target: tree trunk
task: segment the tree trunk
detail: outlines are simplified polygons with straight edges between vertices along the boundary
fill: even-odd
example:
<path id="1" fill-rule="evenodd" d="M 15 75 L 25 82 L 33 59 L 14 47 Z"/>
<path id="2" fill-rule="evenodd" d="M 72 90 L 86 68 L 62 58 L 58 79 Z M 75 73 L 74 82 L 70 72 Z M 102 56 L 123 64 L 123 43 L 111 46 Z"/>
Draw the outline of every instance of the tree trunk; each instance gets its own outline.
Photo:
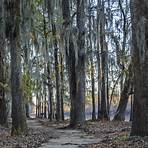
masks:
<path id="1" fill-rule="evenodd" d="M 48 79 L 48 117 L 50 120 L 51 121 L 52 121 L 54 116 L 53 113 L 53 89 L 51 80 L 51 76 L 50 65 L 48 61 L 47 67 Z"/>
<path id="2" fill-rule="evenodd" d="M 88 8 L 89 14 L 89 44 L 90 42 L 89 47 L 91 51 L 90 63 L 91 65 L 91 89 L 92 93 L 91 91 L 92 97 L 92 119 L 93 121 L 96 120 L 96 115 L 95 100 L 95 85 L 94 70 L 94 64 L 93 55 L 92 40 L 92 28 L 91 30 L 92 26 L 92 22 L 91 17 L 92 19 L 91 14 L 92 10 L 91 9 L 91 5 L 92 1 L 90 0 L 89 0 L 89 4 Z"/>
<path id="3" fill-rule="evenodd" d="M 46 85 L 44 83 L 44 90 L 43 93 L 44 91 L 43 97 L 44 95 L 44 118 L 47 118 L 47 106 L 46 93 Z"/>
<path id="4" fill-rule="evenodd" d="M 98 77 L 97 75 L 98 79 L 98 112 L 97 119 L 100 119 L 100 101 L 101 95 L 100 94 L 101 84 L 101 80 L 100 82 L 101 78 L 101 74 L 100 63 L 101 59 L 100 61 L 100 0 L 97 0 L 97 23 L 96 21 L 97 25 L 97 57 L 98 71 Z"/>
<path id="5" fill-rule="evenodd" d="M 39 116 L 39 96 L 37 91 L 36 93 L 36 118 L 40 117 Z"/>
<path id="6" fill-rule="evenodd" d="M 83 124 L 85 121 L 85 27 L 85 19 L 84 4 L 84 0 L 77 0 L 77 26 L 78 30 L 77 47 L 79 49 L 76 49 L 78 53 L 78 56 L 76 62 L 76 92 L 75 105 L 76 117 L 75 121 L 76 125 Z"/>
<path id="7" fill-rule="evenodd" d="M 61 70 L 60 74 L 61 82 L 61 116 L 63 122 L 64 120 L 64 65 L 63 61 L 64 57 L 62 53 L 60 53 L 60 62 Z"/>
<path id="8" fill-rule="evenodd" d="M 78 0 L 77 1 L 77 25 L 79 32 L 77 43 L 78 48 L 79 49 L 75 49 L 73 37 L 74 37 L 74 35 L 71 29 L 72 23 L 71 25 L 70 9 L 69 5 L 69 1 L 66 0 L 62 0 L 62 6 L 64 23 L 63 24 L 65 33 L 64 37 L 66 57 L 66 62 L 68 69 L 69 80 L 70 94 L 71 105 L 70 120 L 70 126 L 73 127 L 78 125 L 79 124 L 83 124 L 85 120 L 85 97 L 84 99 L 85 93 L 85 70 L 84 72 L 85 64 L 85 52 L 84 47 L 85 39 L 84 20 L 85 15 L 84 14 L 84 1 L 82 0 L 81 2 Z M 78 60 L 76 60 L 76 51 L 78 50 Z"/>
<path id="9" fill-rule="evenodd" d="M 59 67 L 58 52 L 58 47 L 56 39 L 54 42 L 54 52 L 55 64 L 55 68 L 56 82 L 56 118 L 58 122 L 61 118 L 61 108 L 60 93 L 60 83 L 58 82 L 60 82 Z M 53 36 L 56 36 L 56 29 L 54 24 L 53 27 Z"/>
<path id="10" fill-rule="evenodd" d="M 30 118 L 29 111 L 29 103 L 26 103 L 25 105 L 26 117 L 29 118 Z"/>
<path id="11" fill-rule="evenodd" d="M 42 118 L 44 117 L 44 94 L 43 94 L 43 90 L 42 90 L 42 93 L 41 93 L 41 115 L 40 116 Z M 43 87 L 43 86 L 42 86 Z M 43 89 L 43 88 L 42 89 Z"/>
<path id="12" fill-rule="evenodd" d="M 41 115 L 41 111 L 42 113 L 41 108 L 42 107 L 41 100 L 41 93 L 39 93 L 39 101 L 38 112 L 38 116 L 40 119 Z"/>
<path id="13" fill-rule="evenodd" d="M 30 55 L 29 51 L 29 47 L 27 47 L 27 42 L 26 41 L 22 41 L 25 42 L 25 46 L 23 47 L 24 49 L 24 74 L 25 72 L 30 79 L 30 75 L 29 62 L 29 55 Z M 29 104 L 30 98 L 31 96 L 26 95 L 24 96 L 23 96 L 25 101 L 25 105 L 26 117 L 29 118 L 30 118 L 30 117 L 29 113 L 30 115 L 29 110 Z M 25 25 L 23 20 L 22 27 L 25 28 Z M 24 84 L 27 85 L 31 85 L 29 84 Z M 26 81 L 25 83 L 27 83 Z"/>
<path id="14" fill-rule="evenodd" d="M 76 77 L 75 62 L 76 58 L 75 60 L 75 50 L 73 38 L 72 39 L 73 34 L 71 29 L 71 25 L 72 25 L 70 22 L 70 11 L 69 2 L 67 0 L 63 0 L 62 2 L 63 14 L 64 23 L 63 24 L 65 32 L 65 45 L 66 59 L 66 63 L 68 71 L 69 79 L 70 98 L 71 102 L 70 119 L 70 126 L 73 127 L 76 125 L 75 118 L 76 120 L 76 110 L 75 105 L 76 107 L 75 103 L 76 95 Z"/>
<path id="15" fill-rule="evenodd" d="M 76 100 L 75 102 L 76 96 L 76 72 L 74 64 L 75 66 L 75 53 L 73 41 L 71 37 L 70 36 L 69 43 L 69 55 L 67 59 L 68 59 L 68 63 L 67 61 L 68 65 L 69 79 L 70 95 L 71 104 L 70 119 L 70 126 L 72 127 L 76 126 L 76 104 L 75 106 Z"/>
<path id="16" fill-rule="evenodd" d="M 130 121 L 133 121 L 133 102 L 134 98 L 132 93 L 131 98 L 131 108 L 130 117 Z"/>
<path id="17" fill-rule="evenodd" d="M 58 45 L 58 41 L 56 37 L 57 33 L 56 27 L 53 16 L 54 8 L 55 7 L 53 1 L 48 1 L 48 13 L 50 18 L 49 18 L 51 22 L 52 32 L 53 39 L 54 53 L 54 60 L 55 64 L 54 62 L 55 69 L 56 85 L 56 119 L 57 121 L 61 120 L 61 102 L 60 98 L 61 100 L 60 95 L 60 80 L 59 65 L 59 61 L 58 50 L 59 52 Z"/>
<path id="18" fill-rule="evenodd" d="M 123 88 L 120 99 L 118 108 L 114 117 L 114 120 L 123 121 L 125 120 L 125 113 L 128 102 L 129 94 L 130 96 L 131 87 L 132 73 L 131 65 L 130 65 L 128 70 L 128 74 L 126 74 L 126 76 Z"/>
<path id="19" fill-rule="evenodd" d="M 20 35 L 20 22 L 21 18 L 20 13 L 20 1 L 18 0 L 12 0 L 7 3 L 8 8 L 10 17 L 9 20 L 8 20 L 11 26 L 10 31 L 10 40 L 11 58 L 11 85 L 12 103 L 12 135 L 18 135 L 26 132 L 27 128 L 25 114 L 24 102 L 23 97 L 22 83 L 21 64 L 21 54 Z"/>
<path id="20" fill-rule="evenodd" d="M 107 84 L 106 86 L 107 80 L 106 74 L 107 72 L 107 48 L 105 38 L 105 21 L 104 6 L 104 2 L 102 2 L 101 10 L 100 14 L 101 12 L 101 19 L 102 17 L 100 24 L 100 38 L 101 54 L 101 72 L 102 70 L 101 77 L 101 103 L 100 118 L 103 119 L 107 119 L 108 121 L 108 117 L 107 102 Z"/>
<path id="21" fill-rule="evenodd" d="M 5 31 L 4 27 L 5 23 L 4 18 L 4 1 L 2 0 L 0 4 L 0 19 L 1 23 L 0 32 L 0 125 L 5 126 L 7 125 L 7 105 L 5 96 L 4 83 L 5 85 L 4 69 L 4 56 L 5 40 L 5 36 L 4 29 Z"/>
<path id="22" fill-rule="evenodd" d="M 93 60 L 91 57 L 91 78 L 92 92 L 92 120 L 95 121 L 96 119 L 96 113 L 95 100 L 95 84 L 94 73 L 94 69 Z"/>
<path id="23" fill-rule="evenodd" d="M 133 58 L 134 78 L 134 95 L 133 114 L 133 118 L 131 134 L 133 136 L 148 136 L 148 4 L 147 0 L 143 0 L 141 3 L 141 0 L 132 0 L 131 2 L 132 22 L 132 33 L 133 41 L 132 39 L 133 45 Z"/>
<path id="24" fill-rule="evenodd" d="M 63 24 L 64 41 L 65 45 L 66 64 L 67 69 L 69 78 L 69 82 L 70 96 L 71 105 L 70 116 L 70 126 L 73 126 L 74 124 L 75 116 L 74 105 L 75 107 L 74 102 L 76 94 L 76 86 L 75 69 L 75 53 L 74 46 L 72 38 L 71 25 L 72 25 L 70 21 L 70 8 L 69 4 L 70 5 L 69 1 L 65 0 L 62 0 L 62 12 L 64 21 Z"/>

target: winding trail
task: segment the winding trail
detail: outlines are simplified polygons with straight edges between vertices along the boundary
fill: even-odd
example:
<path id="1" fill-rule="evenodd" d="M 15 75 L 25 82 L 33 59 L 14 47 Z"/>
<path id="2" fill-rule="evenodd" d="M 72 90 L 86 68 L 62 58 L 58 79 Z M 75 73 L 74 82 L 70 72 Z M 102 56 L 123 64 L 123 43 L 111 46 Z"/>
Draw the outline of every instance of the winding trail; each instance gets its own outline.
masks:
<path id="1" fill-rule="evenodd" d="M 56 125 L 54 127 L 53 125 L 48 127 L 44 127 L 39 121 L 35 120 L 30 120 L 29 122 L 28 120 L 28 125 L 31 127 L 39 129 L 40 127 L 40 129 L 44 128 L 48 128 L 52 133 L 52 135 L 54 135 L 52 139 L 48 139 L 50 140 L 46 143 L 42 144 L 40 148 L 78 148 L 82 146 L 93 144 L 95 144 L 99 142 L 100 140 L 91 135 L 89 135 L 84 132 L 80 130 L 62 129 L 57 128 Z"/>

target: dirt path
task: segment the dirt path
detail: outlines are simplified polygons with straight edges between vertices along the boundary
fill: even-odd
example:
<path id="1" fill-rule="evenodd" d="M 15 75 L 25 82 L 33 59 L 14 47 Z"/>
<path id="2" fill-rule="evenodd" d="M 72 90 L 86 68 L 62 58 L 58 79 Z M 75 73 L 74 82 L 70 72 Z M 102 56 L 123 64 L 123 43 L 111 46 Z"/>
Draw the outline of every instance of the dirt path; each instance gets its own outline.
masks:
<path id="1" fill-rule="evenodd" d="M 88 135 L 80 130 L 63 129 L 57 129 L 57 127 L 55 126 L 51 126 L 51 127 L 49 126 L 48 128 L 51 132 L 53 136 L 53 138 L 51 138 L 47 143 L 41 144 L 43 145 L 39 148 L 77 148 L 84 145 L 93 144 L 97 143 L 101 140 L 94 137 L 95 136 Z M 36 128 L 39 129 L 46 128 L 48 127 L 44 127 L 41 123 L 36 120 L 32 120 L 28 121 L 29 128 L 30 127 Z"/>
<path id="2" fill-rule="evenodd" d="M 5 141 L 0 139 L 0 147 L 16 147 L 16 143 L 18 146 L 18 144 L 24 148 L 30 147 L 51 148 L 80 148 L 78 147 L 85 148 L 114 148 L 112 147 L 121 148 L 148 148 L 148 138 L 146 137 L 143 138 L 139 137 L 129 137 L 130 133 L 131 125 L 131 123 L 127 122 L 113 122 L 105 121 L 95 122 L 91 122 L 87 121 L 85 125 L 81 127 L 82 131 L 78 130 L 64 129 L 60 128 L 67 125 L 67 123 L 60 123 L 58 124 L 54 122 L 52 123 L 47 120 L 29 120 L 28 122 L 28 126 L 29 126 L 31 130 L 29 134 L 26 138 L 26 140 L 25 141 L 23 136 L 21 140 L 21 144 L 20 141 L 19 137 L 18 140 L 12 141 L 12 139 L 5 139 L 6 143 L 1 146 L 1 142 L 5 143 L 3 142 Z M 10 146 L 8 145 L 8 141 L 16 142 L 15 146 Z M 90 134 L 87 134 L 83 131 L 85 131 Z M 23 145 L 22 144 L 25 144 L 25 146 Z"/>
<path id="3" fill-rule="evenodd" d="M 84 133 L 78 130 L 67 130 L 67 129 L 65 130 L 53 129 L 55 133 L 55 134 L 59 136 L 57 139 L 53 139 L 49 140 L 50 141 L 46 144 L 44 144 L 40 147 L 43 148 L 78 148 L 79 146 L 91 144 L 98 143 L 96 142 L 100 141 L 92 136 L 87 135 Z"/>

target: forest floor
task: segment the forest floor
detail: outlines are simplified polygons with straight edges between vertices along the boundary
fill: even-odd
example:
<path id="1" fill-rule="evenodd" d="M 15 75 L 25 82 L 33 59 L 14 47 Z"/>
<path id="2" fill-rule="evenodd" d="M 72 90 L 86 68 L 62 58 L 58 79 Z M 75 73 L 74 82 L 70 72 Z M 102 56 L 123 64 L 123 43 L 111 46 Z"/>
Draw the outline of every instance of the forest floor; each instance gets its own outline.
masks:
<path id="1" fill-rule="evenodd" d="M 85 132 L 89 134 L 94 135 L 95 138 L 97 138 L 101 139 L 98 143 L 89 145 L 81 146 L 83 148 L 148 148 L 148 137 L 140 138 L 142 137 L 130 137 L 131 125 L 131 123 L 129 122 L 118 122 L 114 121 L 110 122 L 111 121 L 107 121 L 101 122 L 103 121 L 97 122 L 93 122 L 87 121 L 85 125 L 81 127 Z"/>
<path id="2" fill-rule="evenodd" d="M 130 138 L 129 136 L 130 132 L 131 123 L 127 122 L 111 122 L 107 121 L 101 122 L 103 121 L 95 122 L 87 121 L 85 125 L 77 128 L 78 129 L 73 129 L 65 128 L 68 124 L 68 122 L 60 123 L 54 122 L 50 122 L 47 120 L 45 120 L 32 119 L 27 121 L 28 123 L 28 134 L 24 136 L 15 137 L 11 137 L 10 134 L 10 129 L 8 128 L 4 128 L 0 127 L 0 148 L 14 148 L 12 147 L 19 148 L 30 148 L 34 147 L 47 148 L 79 148 L 77 147 L 86 148 L 148 148 L 148 137 L 142 138 L 138 137 L 134 137 Z"/>
<path id="3" fill-rule="evenodd" d="M 38 120 L 34 119 L 29 119 L 28 121 L 27 119 L 28 129 L 28 133 L 25 135 L 20 136 L 12 137 L 10 133 L 10 128 L 6 128 L 0 127 L 0 148 L 34 148 L 41 146 L 42 143 L 48 142 L 49 139 L 54 138 L 54 139 L 58 137 L 55 133 L 53 133 L 51 129 L 42 125 Z"/>

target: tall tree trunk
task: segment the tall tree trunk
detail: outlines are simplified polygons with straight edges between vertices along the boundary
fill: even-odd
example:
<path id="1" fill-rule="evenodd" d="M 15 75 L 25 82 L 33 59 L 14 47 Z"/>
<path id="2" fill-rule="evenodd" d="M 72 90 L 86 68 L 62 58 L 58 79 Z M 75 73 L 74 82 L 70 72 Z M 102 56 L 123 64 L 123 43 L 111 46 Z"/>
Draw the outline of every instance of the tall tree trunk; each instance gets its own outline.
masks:
<path id="1" fill-rule="evenodd" d="M 41 99 L 41 118 L 45 117 L 44 116 L 44 90 L 42 89 L 44 89 L 42 85 Z"/>
<path id="2" fill-rule="evenodd" d="M 130 117 L 130 121 L 133 121 L 133 103 L 134 97 L 132 93 L 131 98 L 131 108 Z"/>
<path id="3" fill-rule="evenodd" d="M 45 9 L 47 7 L 43 8 L 43 18 L 44 26 L 43 24 L 44 32 L 44 38 L 45 42 L 44 45 L 45 43 L 44 47 L 45 45 L 44 57 L 45 63 L 44 70 L 44 74 L 47 78 L 48 76 L 47 77 L 48 73 L 47 71 L 49 70 L 47 70 L 49 61 L 48 44 L 47 31 L 47 25 L 45 16 L 45 12 L 46 14 Z M 47 102 L 46 95 L 47 97 L 46 90 L 46 86 L 47 84 L 46 79 L 43 79 L 44 83 L 43 86 L 44 84 L 44 118 L 47 118 Z"/>
<path id="4" fill-rule="evenodd" d="M 96 21 L 97 25 L 97 57 L 98 71 L 98 112 L 97 119 L 101 118 L 100 117 L 100 101 L 101 97 L 100 93 L 101 85 L 101 74 L 100 61 L 101 61 L 100 58 L 100 7 L 101 3 L 100 5 L 101 1 L 99 0 L 97 0 L 97 23 Z"/>
<path id="5" fill-rule="evenodd" d="M 109 115 L 109 69 L 108 65 L 109 67 L 108 62 L 108 48 L 107 46 L 107 50 L 106 61 L 107 65 L 106 66 L 106 89 L 107 103 L 107 107 L 108 117 Z"/>
<path id="6" fill-rule="evenodd" d="M 75 118 L 76 120 L 76 110 L 75 106 L 76 90 L 76 80 L 75 63 L 75 55 L 74 42 L 72 37 L 73 35 L 71 28 L 72 27 L 70 13 L 70 2 L 66 0 L 62 0 L 62 8 L 64 23 L 63 22 L 64 38 L 65 47 L 66 59 L 66 64 L 68 71 L 69 81 L 70 97 L 71 104 L 70 117 L 70 126 L 72 127 L 76 125 Z"/>
<path id="7" fill-rule="evenodd" d="M 7 2 L 7 6 L 8 8 L 10 17 L 9 20 L 8 20 L 11 26 L 10 31 L 10 40 L 11 58 L 11 85 L 12 103 L 12 135 L 18 135 L 26 132 L 27 128 L 26 120 L 25 116 L 25 112 L 23 96 L 22 82 L 21 65 L 21 54 L 20 35 L 20 22 L 21 18 L 20 13 L 20 0 L 10 0 L 8 4 Z"/>
<path id="8" fill-rule="evenodd" d="M 42 109 L 41 96 L 41 91 L 39 94 L 39 99 L 38 103 L 39 101 L 38 112 L 38 117 L 41 117 Z"/>
<path id="9" fill-rule="evenodd" d="M 25 42 L 25 46 L 23 47 L 24 49 L 24 73 L 26 73 L 27 77 L 31 78 L 30 77 L 30 73 L 29 60 L 29 55 L 30 55 L 29 51 L 29 47 L 27 46 L 27 42 L 26 41 L 22 41 Z M 26 95 L 24 96 L 23 96 L 25 100 L 25 105 L 26 117 L 29 118 L 30 118 L 30 116 L 29 113 L 30 115 L 29 110 L 29 105 L 30 97 L 32 96 L 28 96 Z M 23 28 L 25 28 L 25 25 L 23 20 L 22 27 Z M 22 35 L 24 33 L 23 31 Z M 24 15 L 23 18 L 24 20 Z M 25 84 L 28 85 L 30 84 Z"/>
<path id="10" fill-rule="evenodd" d="M 54 45 L 54 51 L 55 65 L 55 69 L 56 83 L 56 118 L 58 122 L 61 118 L 61 108 L 60 93 L 60 82 L 59 67 L 58 52 L 57 40 L 55 38 Z M 56 28 L 54 24 L 53 26 L 53 31 L 52 29 L 53 33 L 53 36 L 56 36 Z"/>
<path id="11" fill-rule="evenodd" d="M 46 92 L 46 84 L 44 84 L 44 89 L 43 87 L 44 91 L 42 92 L 44 92 L 43 97 L 44 95 L 44 118 L 47 118 L 47 105 Z"/>
<path id="12" fill-rule="evenodd" d="M 4 25 L 5 27 L 4 14 L 4 1 L 2 0 L 0 4 L 0 20 L 1 24 L 0 31 L 0 125 L 5 126 L 7 125 L 7 105 L 5 96 L 4 83 L 5 85 L 4 69 L 4 56 L 5 40 L 5 36 L 4 29 L 5 31 Z"/>
<path id="13" fill-rule="evenodd" d="M 61 69 L 60 73 L 61 83 L 61 116 L 63 122 L 64 120 L 64 65 L 63 61 L 64 57 L 62 53 L 60 53 L 60 63 Z"/>
<path id="14" fill-rule="evenodd" d="M 102 71 L 101 76 L 101 104 L 100 117 L 103 119 L 108 119 L 107 101 L 107 84 L 106 86 L 107 80 L 106 82 L 107 78 L 106 75 L 107 69 L 106 71 L 107 63 L 107 48 L 105 38 L 105 21 L 104 6 L 104 2 L 102 2 L 101 9 L 101 19 L 102 17 L 100 24 L 100 38 L 101 54 L 101 73 Z"/>
<path id="15" fill-rule="evenodd" d="M 77 26 L 78 30 L 77 47 L 79 49 L 76 49 L 78 53 L 78 58 L 76 62 L 76 95 L 75 103 L 76 113 L 76 117 L 75 122 L 76 120 L 76 125 L 81 124 L 83 124 L 85 120 L 85 11 L 84 0 L 77 0 Z"/>
<path id="16" fill-rule="evenodd" d="M 91 79 L 92 93 L 92 119 L 93 121 L 96 120 L 96 113 L 95 100 L 95 84 L 94 71 L 94 65 L 92 57 L 91 59 Z"/>
<path id="17" fill-rule="evenodd" d="M 51 121 L 52 121 L 54 116 L 53 113 L 53 89 L 52 84 L 51 80 L 52 82 L 51 77 L 50 63 L 48 62 L 47 66 L 48 80 L 48 117 L 50 120 Z"/>
<path id="18" fill-rule="evenodd" d="M 131 135 L 142 136 L 147 136 L 148 134 L 148 1 L 146 0 L 140 1 L 142 0 L 132 0 L 131 2 L 132 22 L 132 33 L 133 41 L 132 39 L 133 45 L 133 58 L 134 78 L 134 95 L 133 114 L 133 119 L 132 126 Z"/>
<path id="19" fill-rule="evenodd" d="M 118 108 L 114 117 L 114 120 L 124 121 L 125 119 L 125 113 L 128 102 L 129 94 L 130 96 L 131 87 L 132 73 L 131 64 L 128 69 L 128 74 L 126 74 L 126 76 L 122 92 L 121 91 L 121 95 L 119 103 Z"/>
<path id="20" fill-rule="evenodd" d="M 78 0 L 77 3 L 77 25 L 79 32 L 77 43 L 78 48 L 79 49 L 75 49 L 73 37 L 74 37 L 74 35 L 71 29 L 72 23 L 71 25 L 70 9 L 70 5 L 69 1 L 65 0 L 62 0 L 62 6 L 64 23 L 63 23 L 65 34 L 65 38 L 64 40 L 65 44 L 66 58 L 66 62 L 68 69 L 69 79 L 70 95 L 71 103 L 70 122 L 70 126 L 72 126 L 73 127 L 78 125 L 79 124 L 83 124 L 85 120 L 85 97 L 84 99 L 85 93 L 85 73 L 84 69 L 85 65 L 85 53 L 84 46 L 85 40 L 84 21 L 84 1 L 82 0 L 81 2 Z M 78 50 L 78 60 L 76 60 L 76 51 Z"/>
<path id="21" fill-rule="evenodd" d="M 76 106 L 75 108 L 76 104 L 75 106 L 76 100 L 75 102 L 76 96 L 76 72 L 74 64 L 75 66 L 75 51 L 73 41 L 71 37 L 70 36 L 69 43 L 69 56 L 67 57 L 68 61 L 67 63 L 68 63 L 69 80 L 70 94 L 71 105 L 70 118 L 70 126 L 73 127 L 76 125 Z M 72 36 L 72 33 L 71 34 Z"/>
<path id="22" fill-rule="evenodd" d="M 70 97 L 71 104 L 70 117 L 70 125 L 72 125 L 75 117 L 74 116 L 74 103 L 73 101 L 75 98 L 76 85 L 74 85 L 75 79 L 75 67 L 71 65 L 75 65 L 75 54 L 73 42 L 70 35 L 70 29 L 71 25 L 70 18 L 71 20 L 70 16 L 70 12 L 69 1 L 65 0 L 62 0 L 62 11 L 64 23 L 63 21 L 63 31 L 65 48 L 66 62 L 66 67 L 68 72 L 69 80 Z"/>
<path id="23" fill-rule="evenodd" d="M 52 1 L 48 1 L 48 10 L 49 20 L 51 21 L 52 33 L 54 40 L 53 38 L 54 53 L 55 69 L 56 85 L 56 117 L 57 121 L 61 120 L 61 107 L 60 92 L 60 80 L 59 65 L 58 49 L 58 41 L 56 37 L 57 33 L 56 27 L 53 16 L 54 8 L 55 7 L 53 1 L 51 0 Z"/>
<path id="24" fill-rule="evenodd" d="M 93 55 L 92 40 L 92 28 L 91 30 L 92 26 L 91 13 L 92 9 L 91 11 L 91 2 L 93 1 L 89 0 L 89 10 L 88 8 L 89 14 L 89 39 L 90 45 L 89 45 L 91 52 L 90 62 L 91 66 L 91 89 L 92 93 L 91 91 L 92 95 L 92 119 L 93 121 L 96 120 L 96 116 L 95 101 L 95 86 L 94 71 L 94 64 Z"/>
<path id="25" fill-rule="evenodd" d="M 40 117 L 39 116 L 39 96 L 37 91 L 36 93 L 36 118 Z"/>

